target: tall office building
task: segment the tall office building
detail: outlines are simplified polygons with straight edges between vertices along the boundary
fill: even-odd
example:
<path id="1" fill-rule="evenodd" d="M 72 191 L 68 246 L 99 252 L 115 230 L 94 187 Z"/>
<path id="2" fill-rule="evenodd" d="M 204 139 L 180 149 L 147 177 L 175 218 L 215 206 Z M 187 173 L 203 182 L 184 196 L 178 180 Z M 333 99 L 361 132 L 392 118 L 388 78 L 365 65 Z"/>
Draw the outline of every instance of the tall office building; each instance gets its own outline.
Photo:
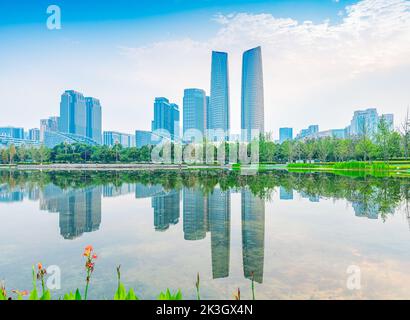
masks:
<path id="1" fill-rule="evenodd" d="M 252 137 L 252 130 L 258 130 L 260 134 L 264 134 L 264 94 L 263 81 L 262 58 L 261 47 L 256 47 L 243 53 L 242 76 L 242 88 L 241 111 L 241 128 L 243 132 L 242 140 L 250 142 L 254 137 Z"/>
<path id="2" fill-rule="evenodd" d="M 207 98 L 204 90 L 200 89 L 190 88 L 192 89 L 184 89 L 183 108 L 183 133 L 186 134 L 187 130 L 194 129 L 200 131 L 203 136 L 207 127 Z"/>
<path id="3" fill-rule="evenodd" d="M 241 193 L 242 226 L 243 265 L 244 271 L 244 276 L 249 279 L 252 279 L 252 274 L 255 281 L 259 283 L 263 283 L 264 253 L 265 223 L 265 201 L 255 195 L 248 189 L 244 188 Z"/>
<path id="4" fill-rule="evenodd" d="M 101 133 L 102 129 L 102 114 L 100 102 L 98 99 L 89 97 L 85 98 L 82 93 L 77 92 L 73 90 L 66 90 L 61 97 L 60 108 L 59 131 L 63 133 L 73 134 L 81 136 L 87 137 L 99 144 L 102 142 L 102 137 Z"/>
<path id="5" fill-rule="evenodd" d="M 34 129 L 30 129 L 28 135 L 28 139 L 32 141 L 40 141 L 40 129 L 36 128 L 32 128 Z"/>
<path id="6" fill-rule="evenodd" d="M 66 133 L 74 134 L 83 136 L 87 136 L 87 121 L 86 102 L 84 97 L 81 93 L 71 90 L 64 92 L 61 97 L 60 108 L 60 114 L 59 131 Z"/>
<path id="7" fill-rule="evenodd" d="M 91 97 L 85 97 L 86 105 L 86 110 L 87 112 L 86 117 L 87 121 L 86 132 L 86 136 L 99 144 L 102 144 L 102 109 L 99 100 Z"/>
<path id="8" fill-rule="evenodd" d="M 152 131 L 161 130 L 165 130 L 170 134 L 171 140 L 179 140 L 179 125 L 180 117 L 178 105 L 174 104 L 175 103 L 170 103 L 168 99 L 163 97 L 156 97 L 154 104 L 154 119 L 152 122 Z"/>
<path id="9" fill-rule="evenodd" d="M 280 128 L 279 131 L 279 137 L 280 135 L 279 141 L 281 145 L 283 142 L 293 140 L 293 129 L 291 128 Z"/>
<path id="10" fill-rule="evenodd" d="M 208 129 L 218 130 L 222 130 L 226 133 L 225 140 L 229 140 L 230 120 L 230 114 L 229 81 L 228 58 L 228 54 L 224 52 L 219 52 L 213 51 L 212 54 L 211 77 L 211 87 L 207 114 L 208 120 Z"/>
<path id="11" fill-rule="evenodd" d="M 355 136 L 369 135 L 372 136 L 376 132 L 378 124 L 379 118 L 376 108 L 368 108 L 370 109 L 355 111 L 350 126 L 350 135 Z"/>

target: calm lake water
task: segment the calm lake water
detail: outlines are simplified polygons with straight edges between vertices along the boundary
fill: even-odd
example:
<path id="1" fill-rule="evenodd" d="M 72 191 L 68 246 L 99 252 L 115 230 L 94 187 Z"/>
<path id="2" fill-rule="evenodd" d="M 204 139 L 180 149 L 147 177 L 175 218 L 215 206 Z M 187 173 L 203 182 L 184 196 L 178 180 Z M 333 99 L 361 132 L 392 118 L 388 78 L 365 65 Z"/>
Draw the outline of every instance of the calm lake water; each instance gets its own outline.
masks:
<path id="1" fill-rule="evenodd" d="M 410 233 L 407 201 L 410 197 L 410 180 L 393 178 L 355 177 L 320 174 L 273 172 L 250 176 L 220 171 L 183 173 L 163 172 L 57 172 L 51 173 L 2 171 L 0 177 L 0 280 L 4 280 L 8 289 L 31 289 L 31 266 L 41 261 L 45 266 L 56 265 L 61 269 L 61 289 L 52 293 L 54 297 L 84 285 L 84 261 L 82 254 L 84 246 L 92 244 L 99 256 L 90 289 L 91 298 L 112 298 L 116 288 L 116 266 L 121 264 L 123 282 L 144 299 L 155 299 L 159 292 L 167 288 L 181 288 L 184 298 L 195 298 L 195 282 L 197 272 L 201 274 L 201 296 L 205 299 L 232 299 L 234 291 L 239 287 L 243 298 L 251 298 L 250 277 L 254 274 L 257 299 L 410 299 Z M 350 267 L 360 271 L 361 290 L 349 290 L 347 284 Z"/>

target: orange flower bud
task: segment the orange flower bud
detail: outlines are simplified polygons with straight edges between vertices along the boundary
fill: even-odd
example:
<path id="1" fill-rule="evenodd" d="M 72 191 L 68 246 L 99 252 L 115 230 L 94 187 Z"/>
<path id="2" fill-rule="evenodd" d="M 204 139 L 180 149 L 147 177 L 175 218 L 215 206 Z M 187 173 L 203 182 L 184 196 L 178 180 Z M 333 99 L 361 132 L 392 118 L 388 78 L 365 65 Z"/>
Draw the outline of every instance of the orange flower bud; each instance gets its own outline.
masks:
<path id="1" fill-rule="evenodd" d="M 43 265 L 40 263 L 38 263 L 37 268 L 38 266 L 38 270 L 42 270 L 43 269 Z"/>

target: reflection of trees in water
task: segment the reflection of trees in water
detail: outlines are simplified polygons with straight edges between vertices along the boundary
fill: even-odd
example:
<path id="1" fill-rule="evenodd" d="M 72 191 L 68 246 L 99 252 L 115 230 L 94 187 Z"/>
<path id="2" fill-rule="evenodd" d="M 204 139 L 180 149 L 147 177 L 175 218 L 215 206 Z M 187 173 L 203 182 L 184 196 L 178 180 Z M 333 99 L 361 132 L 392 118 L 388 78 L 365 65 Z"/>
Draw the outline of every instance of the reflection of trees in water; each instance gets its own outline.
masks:
<path id="1" fill-rule="evenodd" d="M 165 192 L 179 191 L 185 188 L 197 188 L 207 195 L 217 187 L 223 190 L 248 188 L 253 195 L 268 200 L 279 186 L 289 191 L 294 190 L 312 199 L 328 198 L 335 199 L 345 199 L 352 203 L 358 216 L 374 217 L 376 211 L 385 220 L 388 214 L 392 214 L 401 203 L 410 199 L 410 179 L 386 177 L 357 176 L 353 177 L 321 173 L 289 173 L 282 171 L 267 172 L 252 176 L 243 176 L 236 172 L 213 170 L 206 171 L 198 170 L 191 171 L 128 171 L 91 172 L 87 171 L 61 172 L 63 171 L 49 172 L 0 171 L 0 185 L 6 184 L 8 189 L 13 190 L 17 188 L 33 187 L 42 188 L 51 183 L 63 189 L 72 188 L 82 188 L 103 185 L 112 185 L 120 187 L 125 183 L 138 183 L 144 185 L 160 185 Z"/>

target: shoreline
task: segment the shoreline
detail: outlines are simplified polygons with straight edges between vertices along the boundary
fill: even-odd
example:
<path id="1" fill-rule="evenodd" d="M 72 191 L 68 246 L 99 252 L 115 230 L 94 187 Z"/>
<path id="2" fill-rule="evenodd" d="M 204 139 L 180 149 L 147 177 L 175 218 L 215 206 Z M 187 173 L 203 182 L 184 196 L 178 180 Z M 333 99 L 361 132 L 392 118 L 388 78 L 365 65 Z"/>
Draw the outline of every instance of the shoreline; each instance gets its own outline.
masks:
<path id="1" fill-rule="evenodd" d="M 17 170 L 54 171 L 145 171 L 143 170 L 152 171 L 158 171 L 162 170 L 167 171 L 172 170 L 176 171 L 197 170 L 203 169 L 212 170 L 230 170 L 232 166 L 228 165 L 224 166 L 216 165 L 212 166 L 200 165 L 194 165 L 190 166 L 185 164 L 181 165 L 169 164 L 45 164 L 41 165 L 37 164 L 33 165 L 26 164 L 22 165 L 17 164 L 15 165 L 0 165 L 0 170 L 4 169 L 7 170 L 13 169 Z"/>

